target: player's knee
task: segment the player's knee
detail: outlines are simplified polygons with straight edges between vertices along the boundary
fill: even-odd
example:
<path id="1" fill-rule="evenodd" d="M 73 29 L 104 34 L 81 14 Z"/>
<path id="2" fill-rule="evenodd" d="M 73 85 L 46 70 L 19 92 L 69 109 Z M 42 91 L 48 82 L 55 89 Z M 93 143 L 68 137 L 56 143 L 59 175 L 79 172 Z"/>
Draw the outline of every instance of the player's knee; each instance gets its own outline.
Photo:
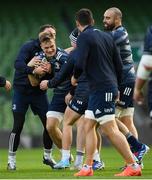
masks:
<path id="1" fill-rule="evenodd" d="M 86 121 L 86 122 L 84 126 L 85 133 L 87 134 L 91 131 L 94 131 L 95 129 L 96 123 L 97 122 L 90 119 L 89 119 L 87 120 Z"/>
<path id="2" fill-rule="evenodd" d="M 102 131 L 105 135 L 109 137 L 114 135 L 118 133 L 119 130 L 115 120 L 110 120 L 112 121 L 109 121 L 101 125 L 102 129 Z"/>
<path id="3" fill-rule="evenodd" d="M 119 119 L 122 123 L 128 127 L 133 126 L 133 118 L 130 116 L 125 116 Z"/>
<path id="4" fill-rule="evenodd" d="M 85 126 L 85 122 L 81 122 L 77 123 L 76 127 L 77 125 L 77 129 L 81 130 L 82 131 L 83 131 Z"/>
<path id="5" fill-rule="evenodd" d="M 47 119 L 46 128 L 48 132 L 52 132 L 56 129 L 57 125 L 57 124 L 53 119 L 52 121 L 49 117 L 49 119 Z"/>

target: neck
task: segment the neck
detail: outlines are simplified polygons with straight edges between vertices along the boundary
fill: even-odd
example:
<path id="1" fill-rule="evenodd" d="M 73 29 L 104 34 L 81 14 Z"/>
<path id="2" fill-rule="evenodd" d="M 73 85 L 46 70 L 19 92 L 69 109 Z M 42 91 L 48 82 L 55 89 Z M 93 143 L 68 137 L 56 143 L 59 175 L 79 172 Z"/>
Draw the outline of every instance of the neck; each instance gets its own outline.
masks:
<path id="1" fill-rule="evenodd" d="M 86 26 L 81 26 L 80 32 L 81 31 L 82 32 L 85 28 L 89 26 L 90 25 L 84 25 Z"/>
<path id="2" fill-rule="evenodd" d="M 113 28 L 116 29 L 121 26 L 123 25 L 121 23 L 117 23 L 119 24 L 115 24 L 117 25 Z"/>

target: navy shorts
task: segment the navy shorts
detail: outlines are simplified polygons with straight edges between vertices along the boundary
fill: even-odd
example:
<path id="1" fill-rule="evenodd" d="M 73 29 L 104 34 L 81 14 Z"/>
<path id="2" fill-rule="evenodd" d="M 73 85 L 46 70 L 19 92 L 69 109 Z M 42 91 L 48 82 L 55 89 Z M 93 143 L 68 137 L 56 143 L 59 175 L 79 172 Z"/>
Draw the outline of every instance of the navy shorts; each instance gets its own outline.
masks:
<path id="1" fill-rule="evenodd" d="M 116 106 L 124 108 L 133 107 L 133 96 L 134 86 L 134 82 L 133 82 L 119 86 L 119 90 L 120 94 L 119 100 L 116 104 Z"/>
<path id="2" fill-rule="evenodd" d="M 64 113 L 67 106 L 65 102 L 65 94 L 54 94 L 48 108 L 48 111 L 54 111 Z"/>
<path id="3" fill-rule="evenodd" d="M 81 115 L 83 115 L 84 114 L 86 109 L 87 109 L 88 103 L 88 99 L 85 100 L 81 98 L 74 97 L 70 102 L 68 106 L 71 107 L 69 108 Z"/>
<path id="4" fill-rule="evenodd" d="M 30 106 L 32 111 L 35 115 L 46 116 L 46 113 L 48 109 L 48 100 L 46 94 L 33 94 L 35 93 L 30 94 L 26 94 L 19 92 L 21 91 L 15 90 L 14 91 L 12 103 L 12 111 L 15 112 L 26 113 L 27 111 L 29 106 Z"/>
<path id="5" fill-rule="evenodd" d="M 99 90 L 94 91 L 90 93 L 88 105 L 87 111 L 85 113 L 85 117 L 92 119 L 97 119 L 107 115 L 113 115 L 114 117 L 115 111 L 115 100 L 118 94 L 118 89 L 114 87 L 109 87 L 111 88 L 107 88 Z"/>

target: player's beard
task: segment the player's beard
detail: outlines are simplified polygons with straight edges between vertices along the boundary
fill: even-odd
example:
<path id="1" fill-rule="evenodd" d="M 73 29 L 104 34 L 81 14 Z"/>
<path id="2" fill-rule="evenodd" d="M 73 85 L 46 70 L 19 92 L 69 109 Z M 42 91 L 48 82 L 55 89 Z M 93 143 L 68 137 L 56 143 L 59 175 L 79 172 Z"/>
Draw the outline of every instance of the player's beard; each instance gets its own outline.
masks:
<path id="1" fill-rule="evenodd" d="M 104 30 L 107 31 L 112 31 L 115 27 L 115 25 L 114 24 L 110 24 L 104 23 Z"/>

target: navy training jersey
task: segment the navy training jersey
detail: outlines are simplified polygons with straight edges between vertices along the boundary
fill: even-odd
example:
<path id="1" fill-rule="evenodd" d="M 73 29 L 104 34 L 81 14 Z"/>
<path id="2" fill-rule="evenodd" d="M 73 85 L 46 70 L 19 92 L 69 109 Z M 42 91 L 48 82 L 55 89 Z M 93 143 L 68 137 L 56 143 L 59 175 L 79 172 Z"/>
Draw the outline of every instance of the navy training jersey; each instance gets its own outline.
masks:
<path id="1" fill-rule="evenodd" d="M 59 48 L 58 47 L 55 55 L 55 57 L 54 55 L 50 61 L 51 65 L 51 66 L 54 76 L 58 76 L 57 75 L 65 64 L 67 64 L 68 56 L 68 55 L 63 49 Z M 63 82 L 56 87 L 54 89 L 54 93 L 57 94 L 61 94 L 67 92 L 71 89 L 71 84 L 70 77 L 67 77 Z"/>
<path id="2" fill-rule="evenodd" d="M 131 82 L 134 82 L 135 80 L 135 75 L 134 64 L 132 56 L 132 52 L 129 40 L 128 34 L 125 28 L 121 26 L 118 27 L 112 31 L 112 35 L 120 53 L 121 58 L 122 60 L 123 66 L 122 83 L 123 84 Z"/>
<path id="3" fill-rule="evenodd" d="M 74 92 L 75 97 L 80 98 L 82 100 L 83 100 L 87 101 L 89 96 L 90 90 L 88 80 L 86 76 L 85 71 L 83 71 L 81 75 L 78 79 L 78 85 L 76 86 L 75 93 Z M 77 50 L 75 50 L 72 55 L 73 57 L 74 55 L 75 61 L 74 61 L 76 64 L 77 58 L 76 60 L 77 56 Z M 71 58 L 72 60 L 72 57 Z M 73 68 L 74 70 L 74 67 Z"/>
<path id="4" fill-rule="evenodd" d="M 33 85 L 32 87 L 28 78 L 28 74 L 32 74 L 34 67 L 28 67 L 27 65 L 30 60 L 38 53 L 42 51 L 41 46 L 40 48 L 40 43 L 38 39 L 35 40 L 31 40 L 22 45 L 17 56 L 14 64 L 15 70 L 14 78 L 13 83 L 13 87 L 18 90 L 22 92 L 23 93 L 45 93 L 45 91 L 40 90 L 39 86 L 33 87 Z"/>
<path id="5" fill-rule="evenodd" d="M 76 61 L 75 57 L 76 55 L 76 50 L 73 50 L 69 55 L 67 62 L 68 63 L 66 63 L 62 66 L 60 70 L 55 76 L 55 77 L 50 80 L 49 81 L 48 86 L 49 88 L 53 88 L 57 86 L 66 79 L 71 77 L 73 73 L 74 65 Z M 78 81 L 78 85 L 75 90 L 75 94 L 73 94 L 77 96 L 78 97 L 84 98 L 83 97 L 86 99 L 86 95 L 87 97 L 89 93 L 89 89 L 88 80 L 87 80 L 85 75 L 83 72 L 82 74 L 79 78 Z"/>
<path id="6" fill-rule="evenodd" d="M 78 78 L 83 71 L 83 69 L 89 82 L 90 90 L 94 90 L 109 87 L 117 87 L 117 79 L 120 84 L 121 80 L 122 64 L 120 57 L 113 39 L 108 33 L 98 30 L 100 29 L 95 29 L 93 26 L 89 26 L 78 36 L 77 43 L 77 53 L 76 59 L 77 59 L 74 72 L 74 77 L 78 79 Z"/>

